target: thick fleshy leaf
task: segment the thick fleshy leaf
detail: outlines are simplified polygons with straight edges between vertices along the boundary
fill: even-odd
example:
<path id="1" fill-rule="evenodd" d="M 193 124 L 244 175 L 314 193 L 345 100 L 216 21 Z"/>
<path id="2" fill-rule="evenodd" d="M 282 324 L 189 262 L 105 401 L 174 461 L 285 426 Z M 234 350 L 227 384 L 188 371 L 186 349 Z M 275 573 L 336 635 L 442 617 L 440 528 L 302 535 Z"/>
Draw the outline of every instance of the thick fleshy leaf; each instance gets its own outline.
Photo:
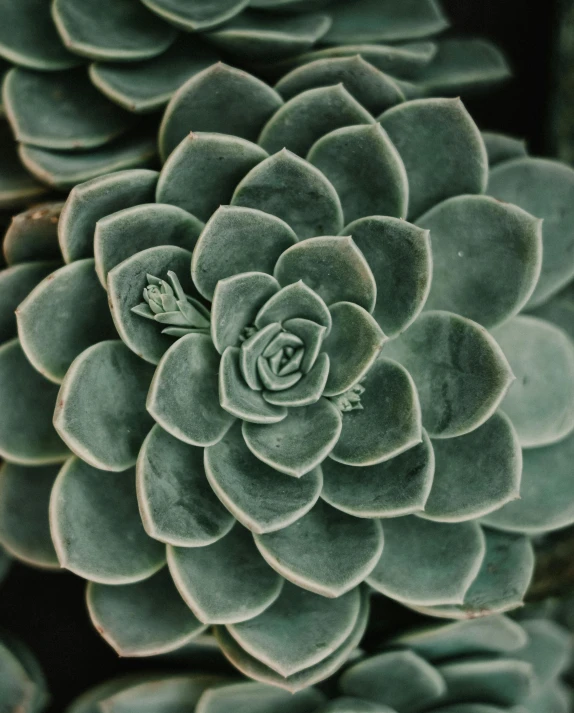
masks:
<path id="1" fill-rule="evenodd" d="M 490 175 L 488 187 L 488 193 L 497 199 L 517 205 L 543 221 L 543 240 L 544 250 L 541 275 L 530 302 L 531 306 L 539 305 L 557 292 L 574 277 L 574 259 L 565 259 L 565 255 L 571 255 L 574 245 L 574 231 L 571 224 L 574 219 L 574 170 L 564 164 L 544 159 L 521 158 L 506 162 L 494 168 Z"/>
<path id="2" fill-rule="evenodd" d="M 94 251 L 96 259 L 96 271 L 101 282 L 105 288 L 109 271 L 131 256 L 146 249 L 163 245 L 169 245 L 183 248 L 192 252 L 203 227 L 203 223 L 187 212 L 174 206 L 151 203 L 124 209 L 106 216 L 97 222 L 94 238 Z"/>
<path id="3" fill-rule="evenodd" d="M 254 324 L 260 329 L 272 323 L 283 322 L 298 318 L 313 321 L 327 329 L 327 333 L 331 328 L 332 319 L 329 311 L 325 303 L 318 294 L 306 285 L 304 281 L 300 280 L 284 287 L 270 298 L 261 308 L 255 317 Z"/>
<path id="4" fill-rule="evenodd" d="M 219 499 L 238 521 L 254 533 L 265 533 L 279 530 L 292 524 L 310 510 L 318 499 L 323 481 L 321 469 L 316 468 L 301 478 L 296 479 L 272 469 L 253 455 L 246 445 L 241 432 L 241 426 L 237 422 L 218 443 L 205 450 L 205 473 L 210 484 Z M 279 491 L 282 498 L 276 497 Z"/>
<path id="5" fill-rule="evenodd" d="M 30 362 L 44 377 L 56 383 L 61 383 L 68 369 L 76 357 L 86 349 L 101 341 L 112 338 L 116 335 L 107 302 L 107 297 L 96 277 L 94 259 L 84 259 L 60 268 L 44 279 L 18 307 L 17 312 L 18 331 L 22 348 Z"/>
<path id="6" fill-rule="evenodd" d="M 4 342 L 17 336 L 16 311 L 18 306 L 36 286 L 40 282 L 55 269 L 60 265 L 56 262 L 38 262 L 18 264 L 0 271 L 0 343 Z"/>
<path id="7" fill-rule="evenodd" d="M 368 125 L 349 126 L 337 129 L 319 139 L 312 147 L 307 158 L 314 165 L 330 180 L 339 195 L 346 221 L 352 221 L 372 215 L 406 217 L 409 190 L 405 168 L 398 153 L 379 123 Z"/>
<path id="8" fill-rule="evenodd" d="M 44 710 L 49 700 L 46 683 L 43 673 L 33 654 L 17 639 L 11 637 L 3 632 L 0 642 L 0 687 L 2 691 L 2 703 L 6 713 L 37 713 Z"/>
<path id="9" fill-rule="evenodd" d="M 97 469 L 77 458 L 71 458 L 62 468 L 53 487 L 50 503 L 50 519 L 52 538 L 61 566 L 91 581 L 106 584 L 128 584 L 146 579 L 159 570 L 165 562 L 165 548 L 158 542 L 148 537 L 141 522 L 137 503 L 134 472 L 130 470 L 120 473 L 111 473 Z"/>
<path id="10" fill-rule="evenodd" d="M 404 95 L 394 80 L 376 68 L 358 53 L 354 56 L 338 58 L 335 57 L 315 60 L 295 69 L 286 75 L 276 84 L 275 89 L 287 100 L 305 91 L 313 88 L 343 84 L 350 94 L 373 115 L 377 115 L 388 108 L 404 101 Z"/>
<path id="11" fill-rule="evenodd" d="M 493 338 L 483 327 L 465 318 L 444 311 L 430 311 L 423 313 L 411 327 L 400 338 L 387 342 L 385 355 L 398 361 L 406 367 L 416 384 L 422 408 L 423 424 L 432 438 L 448 438 L 463 435 L 477 428 L 491 416 L 499 405 L 513 379 L 512 371 L 501 349 Z"/>
<path id="12" fill-rule="evenodd" d="M 206 131 L 231 135 L 255 142 L 266 122 L 282 106 L 283 101 L 277 93 L 260 80 L 238 69 L 233 68 L 219 62 L 193 77 L 180 87 L 167 107 L 160 129 L 159 140 L 161 156 L 165 159 L 185 137 L 191 131 Z"/>
<path id="13" fill-rule="evenodd" d="M 569 713 L 571 706 L 571 692 L 570 687 L 565 684 L 560 680 L 546 686 L 523 702 L 520 707 L 525 709 L 531 713 L 537 713 L 540 711 L 547 713 Z"/>
<path id="14" fill-rule="evenodd" d="M 496 510 L 508 502 L 523 497 L 521 485 L 522 453 L 518 437 L 510 419 L 501 412 L 497 412 L 481 426 L 470 433 L 455 439 L 439 439 L 432 443 L 436 460 L 435 474 L 431 492 L 421 517 L 444 522 L 459 522 L 474 519 Z"/>
<path id="15" fill-rule="evenodd" d="M 237 525 L 224 538 L 206 547 L 188 548 L 168 547 L 168 561 L 171 574 L 182 597 L 201 622 L 212 624 L 227 624 L 240 622 L 257 617 L 269 607 L 280 595 L 284 580 L 269 567 L 259 553 L 248 530 Z"/>
<path id="16" fill-rule="evenodd" d="M 151 112 L 161 109 L 187 80 L 217 61 L 218 55 L 213 48 L 203 42 L 196 36 L 192 38 L 184 36 L 175 41 L 166 52 L 151 59 L 135 63 L 124 63 L 96 62 L 90 65 L 89 72 L 92 83 L 107 97 L 125 109 L 138 114 Z"/>
<path id="17" fill-rule="evenodd" d="M 202 232 L 193 255 L 192 266 L 192 277 L 199 292 L 208 300 L 212 299 L 218 281 L 241 273 L 254 271 L 271 274 L 278 259 L 284 251 L 297 242 L 297 237 L 291 228 L 278 218 L 258 210 L 227 206 L 221 206 L 213 215 Z"/>
<path id="18" fill-rule="evenodd" d="M 568 667 L 571 655 L 572 643 L 568 632 L 563 628 L 550 620 L 542 619 L 535 619 L 520 622 L 526 632 L 528 639 L 525 647 L 516 653 L 516 657 L 532 664 L 536 678 L 536 688 L 543 686 L 555 679 Z"/>
<path id="19" fill-rule="evenodd" d="M 47 187 L 38 181 L 24 166 L 19 156 L 16 143 L 8 123 L 0 117 L 0 150 L 2 154 L 2 161 L 0 165 L 0 209 L 13 211 L 14 209 L 26 206 L 32 201 L 40 199 L 47 191 Z"/>
<path id="20" fill-rule="evenodd" d="M 523 139 L 519 139 L 503 134 L 491 132 L 481 132 L 487 151 L 490 168 L 507 161 L 517 158 L 526 157 L 527 153 L 526 143 Z"/>
<path id="21" fill-rule="evenodd" d="M 148 395 L 147 409 L 161 427 L 177 438 L 192 445 L 201 446 L 213 445 L 219 441 L 231 426 L 234 418 L 219 405 L 218 373 L 220 358 L 209 337 L 203 334 L 190 334 L 177 341 L 165 354 L 156 370 Z M 194 404 L 201 404 L 201 409 L 189 408 Z"/>
<path id="22" fill-rule="evenodd" d="M 191 260 L 191 252 L 179 247 L 168 245 L 163 245 L 145 250 L 137 251 L 110 271 L 107 280 L 110 307 L 116 328 L 124 343 L 139 357 L 152 364 L 157 364 L 165 353 L 173 344 L 173 338 L 161 332 L 163 325 L 153 319 L 146 319 L 131 310 L 142 302 L 142 292 L 147 286 L 147 279 L 146 275 L 150 274 L 164 280 L 168 272 L 172 270 L 179 280 L 185 293 L 192 297 L 197 296 L 189 271 Z"/>
<path id="23" fill-rule="evenodd" d="M 360 402 L 358 408 L 344 409 L 341 435 L 331 454 L 332 459 L 351 466 L 370 466 L 390 459 L 415 446 L 422 441 L 421 411 L 416 389 L 412 379 L 408 372 L 398 363 L 380 356 L 361 382 Z M 340 398 L 345 398 L 344 393 Z"/>
<path id="24" fill-rule="evenodd" d="M 325 390 L 330 368 L 330 361 L 327 354 L 321 353 L 311 369 L 308 373 L 303 375 L 301 379 L 293 386 L 288 389 L 281 391 L 263 391 L 263 398 L 269 403 L 277 405 L 283 405 L 287 407 L 298 407 L 307 406 L 317 402 L 321 397 Z M 288 320 L 289 323 L 294 320 Z"/>
<path id="25" fill-rule="evenodd" d="M 141 0 L 145 5 L 164 19 L 175 26 L 187 31 L 204 31 L 221 24 L 230 19 L 243 10 L 250 0 L 193 0 L 190 4 L 189 0 Z"/>
<path id="26" fill-rule="evenodd" d="M 142 445 L 138 459 L 136 473 L 138 501 L 143 524 L 148 534 L 155 539 L 170 544 L 186 547 L 204 546 L 215 542 L 229 532 L 234 522 L 233 518 L 225 509 L 214 494 L 207 481 L 203 463 L 204 454 L 202 449 L 183 443 L 155 425 Z"/>
<path id="27" fill-rule="evenodd" d="M 216 349 L 222 354 L 228 346 L 237 346 L 241 341 L 245 328 L 253 325 L 260 310 L 280 289 L 278 282 L 271 276 L 263 273 L 249 272 L 227 278 L 218 282 L 214 291 L 211 314 L 212 318 L 211 336 Z"/>
<path id="28" fill-rule="evenodd" d="M 330 368 L 324 395 L 333 396 L 344 393 L 362 379 L 375 361 L 386 339 L 382 331 L 372 316 L 364 309 L 351 301 L 333 303 L 329 309 L 332 319 L 332 329 L 323 343 L 323 348 L 330 358 Z"/>
<path id="29" fill-rule="evenodd" d="M 488 160 L 485 147 L 479 131 L 460 99 L 423 99 L 407 102 L 389 110 L 380 117 L 381 123 L 400 154 L 407 173 L 409 188 L 409 219 L 416 218 L 442 200 L 465 193 L 483 193 L 487 185 Z"/>
<path id="30" fill-rule="evenodd" d="M 230 634 L 248 653 L 284 677 L 290 676 L 321 661 L 340 646 L 351 633 L 360 611 L 361 599 L 359 590 L 355 589 L 331 601 L 327 601 L 315 594 L 311 594 L 289 584 L 285 584 L 281 595 L 267 611 L 253 620 L 226 627 Z"/>
<path id="31" fill-rule="evenodd" d="M 60 245 L 66 263 L 92 256 L 94 235 L 97 222 L 102 218 L 117 211 L 144 203 L 148 203 L 154 200 L 155 188 L 159 174 L 153 170 L 136 169 L 118 172 L 88 181 L 73 188 L 63 208 L 58 227 Z"/>
<path id="32" fill-rule="evenodd" d="M 30 565 L 45 568 L 60 567 L 51 538 L 48 517 L 48 510 L 51 490 L 59 470 L 58 466 L 32 467 L 21 466 L 5 462 L 0 469 L 0 541 L 3 547 L 14 556 Z"/>
<path id="33" fill-rule="evenodd" d="M 263 162 L 249 173 L 236 189 L 232 199 L 232 205 L 259 209 L 283 219 L 295 232 L 300 240 L 321 235 L 338 235 L 343 227 L 343 215 L 340 201 L 332 184 L 313 166 L 287 150 L 282 150 Z"/>
<path id="34" fill-rule="evenodd" d="M 304 240 L 288 248 L 279 258 L 274 270 L 274 276 L 283 287 L 295 283 L 301 280 L 324 300 L 326 305 L 341 302 L 354 303 L 371 313 L 376 301 L 377 287 L 372 273 L 363 255 L 349 236 L 338 236 L 334 237 L 317 237 Z M 292 315 L 302 317 L 306 315 Z"/>
<path id="35" fill-rule="evenodd" d="M 7 460 L 24 465 L 41 465 L 61 462 L 69 455 L 69 451 L 59 437 L 52 424 L 52 416 L 58 393 L 58 387 L 44 378 L 31 366 L 24 353 L 18 340 L 13 339 L 0 347 L 0 391 L 2 406 L 0 410 L 0 455 Z"/>
<path id="36" fill-rule="evenodd" d="M 135 465 L 139 449 L 152 424 L 151 420 L 145 409 L 146 394 L 153 375 L 153 367 L 134 355 L 120 340 L 111 340 L 97 343 L 80 354 L 74 361 L 68 371 L 58 394 L 54 418 L 54 424 L 59 434 L 74 453 L 95 467 L 103 470 L 120 471 Z"/>
<path id="37" fill-rule="evenodd" d="M 417 225 L 430 231 L 432 237 L 433 281 L 425 308 L 448 310 L 474 320 L 489 328 L 500 324 L 520 311 L 532 294 L 539 276 L 542 263 L 542 222 L 518 208 L 485 196 L 459 196 L 441 203 L 417 221 Z"/>
<path id="38" fill-rule="evenodd" d="M 507 504 L 499 510 L 484 517 L 484 523 L 501 530 L 526 533 L 534 535 L 562 528 L 574 524 L 574 480 L 572 476 L 572 464 L 574 460 L 574 433 L 552 445 L 524 450 L 522 474 L 520 486 L 520 499 Z"/>
<path id="39" fill-rule="evenodd" d="M 380 560 L 367 580 L 369 584 L 381 593 L 408 604 L 431 606 L 442 604 L 462 604 L 466 593 L 479 571 L 485 556 L 485 540 L 480 527 L 474 522 L 452 524 L 436 523 L 423 520 L 414 516 L 389 519 L 384 522 L 385 546 Z M 443 556 L 448 551 L 448 557 Z"/>
<path id="40" fill-rule="evenodd" d="M 340 697 L 334 700 L 330 701 L 327 705 L 320 708 L 320 713 L 391 713 L 392 709 L 382 705 L 365 700 L 361 698 L 354 698 L 346 697 Z"/>
<path id="41" fill-rule="evenodd" d="M 332 506 L 355 517 L 380 518 L 396 517 L 409 514 L 423 510 L 432 486 L 434 470 L 434 457 L 432 445 L 424 430 L 422 443 L 413 446 L 401 454 L 383 462 L 369 466 L 357 467 L 340 463 L 331 458 L 324 461 L 322 466 L 324 481 L 321 497 Z M 343 419 L 345 425 L 346 415 Z"/>
<path id="42" fill-rule="evenodd" d="M 246 681 L 212 688 L 203 694 L 196 708 L 196 713 L 228 713 L 232 710 L 236 713 L 282 713 L 314 713 L 326 700 L 324 696 L 319 690 L 310 688 L 294 694 L 282 691 L 274 687 L 252 681 Z"/>
<path id="43" fill-rule="evenodd" d="M 31 173 L 41 181 L 58 190 L 67 191 L 79 184 L 100 176 L 108 178 L 107 174 L 130 169 L 140 169 L 156 166 L 156 147 L 152 137 L 147 131 L 131 133 L 95 150 L 83 151 L 54 151 L 23 144 L 19 146 L 19 159 Z"/>
<path id="44" fill-rule="evenodd" d="M 126 131 L 133 121 L 130 115 L 101 95 L 91 83 L 83 68 L 61 72 L 33 72 L 16 67 L 8 73 L 3 85 L 3 93 L 6 111 L 17 141 L 48 149 L 63 150 L 89 149 L 103 145 Z M 58 97 L 58 101 L 54 101 L 54 96 Z"/>
<path id="45" fill-rule="evenodd" d="M 331 402 L 323 398 L 314 404 L 289 411 L 287 417 L 279 423 L 265 425 L 243 422 L 243 435 L 248 447 L 260 460 L 279 471 L 298 478 L 312 470 L 323 461 L 333 448 L 341 432 L 341 414 Z"/>
<path id="46" fill-rule="evenodd" d="M 549 322 L 528 316 L 519 316 L 496 330 L 494 334 L 510 363 L 516 378 L 501 406 L 512 420 L 522 446 L 528 448 L 552 444 L 562 439 L 574 429 L 574 344 L 567 334 Z"/>
<path id="47" fill-rule="evenodd" d="M 378 703 L 400 712 L 414 713 L 419 710 L 435 706 L 446 691 L 446 683 L 436 668 L 412 651 L 405 651 L 391 651 L 370 657 L 352 666 L 342 674 L 339 685 L 343 693 Z"/>
<path id="48" fill-rule="evenodd" d="M 89 583 L 86 594 L 89 614 L 96 629 L 121 657 L 131 657 L 152 656 L 172 651 L 181 647 L 188 643 L 206 628 L 192 613 L 175 588 L 168 569 L 164 568 L 160 572 L 141 582 L 119 586 L 94 583 Z"/>
<path id="49" fill-rule="evenodd" d="M 320 500 L 312 510 L 293 524 L 276 532 L 255 535 L 255 541 L 260 551 L 270 565 L 284 577 L 298 586 L 326 597 L 338 597 L 354 588 L 366 578 L 377 563 L 383 550 L 383 532 L 379 521 L 371 519 L 359 519 L 337 510 Z"/>
<path id="50" fill-rule="evenodd" d="M 260 147 L 242 138 L 214 133 L 189 133 L 171 154 L 161 172 L 156 193 L 157 202 L 179 206 L 196 216 L 206 222 L 220 205 L 229 203 L 237 185 L 253 168 L 267 157 L 267 153 Z M 193 191 L 189 190 L 190 185 L 194 187 Z"/>
<path id="51" fill-rule="evenodd" d="M 291 99 L 273 115 L 263 129 L 258 141 L 271 155 L 285 148 L 304 158 L 315 142 L 326 134 L 342 127 L 358 124 L 374 124 L 374 118 L 347 90 L 342 83 L 334 86 L 316 88 L 305 91 Z"/>
<path id="52" fill-rule="evenodd" d="M 8 265 L 15 265 L 19 263 L 35 261 L 61 261 L 62 256 L 58 244 L 58 226 L 60 213 L 64 204 L 60 202 L 53 202 L 37 205 L 13 217 L 4 237 L 3 242 L 3 251 L 5 259 Z"/>

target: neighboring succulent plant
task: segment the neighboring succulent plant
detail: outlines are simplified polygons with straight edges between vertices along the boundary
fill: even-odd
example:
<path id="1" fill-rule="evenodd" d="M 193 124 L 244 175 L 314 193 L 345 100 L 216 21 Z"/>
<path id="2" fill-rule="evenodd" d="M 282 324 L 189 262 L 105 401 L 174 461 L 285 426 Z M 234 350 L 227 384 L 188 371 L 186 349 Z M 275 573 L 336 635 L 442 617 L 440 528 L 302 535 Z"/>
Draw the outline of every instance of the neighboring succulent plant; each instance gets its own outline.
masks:
<path id="1" fill-rule="evenodd" d="M 4 74 L 4 106 L 9 123 L 19 145 L 18 156 L 7 124 L 0 122 L 0 149 L 3 158 L 0 173 L 0 207 L 27 204 L 43 192 L 43 183 L 65 190 L 82 181 L 117 169 L 148 166 L 154 161 L 156 114 L 186 80 L 221 57 L 241 67 L 258 64 L 260 70 L 278 76 L 294 66 L 325 58 L 362 56 L 376 67 L 400 101 L 403 94 L 454 93 L 508 77 L 508 67 L 500 54 L 488 41 L 447 39 L 438 43 L 427 39 L 449 25 L 435 0 L 354 0 L 351 6 L 344 0 L 112 0 L 0 0 L 0 80 Z M 152 113 L 149 121 L 136 121 L 139 115 Z"/>
<path id="2" fill-rule="evenodd" d="M 40 713 L 48 702 L 49 698 L 43 673 L 35 658 L 27 648 L 18 640 L 2 632 L 0 636 L 0 710 L 4 713 Z"/>
<path id="3" fill-rule="evenodd" d="M 418 99 L 384 111 L 377 122 L 357 97 L 366 96 L 371 110 L 383 99 L 366 82 L 363 62 L 353 65 L 345 86 L 307 88 L 322 74 L 309 65 L 297 78 L 305 85 L 267 121 L 260 108 L 276 93 L 258 80 L 218 64 L 190 80 L 174 97 L 165 115 L 159 144 L 167 160 L 160 174 L 147 170 L 123 171 L 75 187 L 58 222 L 59 244 L 66 264 L 35 286 L 49 268 L 31 260 L 56 258 L 55 207 L 17 218 L 5 241 L 8 269 L 0 278 L 8 340 L 15 330 L 11 309 L 18 304 L 18 337 L 0 348 L 0 452 L 7 460 L 0 481 L 0 540 L 18 557 L 47 566 L 63 566 L 88 579 L 89 612 L 99 631 L 122 655 L 144 655 L 175 649 L 214 623 L 224 653 L 253 677 L 296 688 L 325 677 L 340 666 L 361 638 L 369 606 L 362 582 L 424 613 L 456 619 L 519 607 L 532 572 L 532 548 L 520 529 L 495 520 L 518 496 L 523 459 L 561 444 L 574 426 L 574 347 L 563 331 L 542 320 L 514 315 L 554 294 L 571 272 L 574 170 L 527 157 L 503 163 L 493 170 L 489 191 L 512 190 L 513 179 L 494 181 L 517 163 L 529 170 L 514 200 L 527 203 L 536 192 L 535 215 L 485 195 L 488 167 L 485 143 L 459 100 Z M 545 468 L 539 532 L 574 521 L 567 497 L 556 515 L 558 491 L 553 463 Z M 524 151 L 518 143 L 489 135 L 487 143 L 492 162 Z M 232 110 L 224 115 L 203 98 L 215 96 Z M 189 134 L 185 127 L 196 123 L 218 132 Z M 546 219 L 544 261 L 539 217 Z M 507 358 L 519 378 L 505 397 L 513 376 Z M 54 549 L 48 535 L 48 499 Z"/>

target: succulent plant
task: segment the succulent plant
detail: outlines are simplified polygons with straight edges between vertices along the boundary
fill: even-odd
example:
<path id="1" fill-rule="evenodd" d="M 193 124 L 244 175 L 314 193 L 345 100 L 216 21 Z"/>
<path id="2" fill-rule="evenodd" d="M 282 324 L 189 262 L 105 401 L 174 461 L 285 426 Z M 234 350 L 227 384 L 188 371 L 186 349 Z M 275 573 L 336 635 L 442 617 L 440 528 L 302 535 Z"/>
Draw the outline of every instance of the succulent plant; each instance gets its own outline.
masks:
<path id="1" fill-rule="evenodd" d="M 437 42 L 428 40 L 449 25 L 436 0 L 411 0 L 407 5 L 399 0 L 355 0 L 351 7 L 343 0 L 91 0 L 1 0 L 0 5 L 0 79 L 4 76 L 3 101 L 8 124 L 0 121 L 0 148 L 3 158 L 0 176 L 0 207 L 27 204 L 46 190 L 44 184 L 67 190 L 78 183 L 113 170 L 154 165 L 157 113 L 185 81 L 220 58 L 240 67 L 252 66 L 277 78 L 295 66 L 331 58 L 362 56 L 374 66 L 398 101 L 406 95 L 455 92 L 508 77 L 508 67 L 499 52 L 488 41 L 451 39 Z"/>
<path id="2" fill-rule="evenodd" d="M 7 461 L 0 478 L 0 539 L 10 552 L 34 564 L 65 567 L 90 581 L 87 602 L 96 627 L 121 654 L 141 656 L 176 649 L 213 624 L 223 651 L 238 668 L 257 679 L 294 689 L 325 678 L 338 668 L 358 644 L 367 622 L 368 592 L 362 583 L 421 612 L 454 619 L 506 611 L 520 605 L 533 570 L 532 546 L 523 532 L 544 532 L 574 522 L 563 451 L 574 428 L 574 345 L 562 329 L 538 317 L 516 315 L 524 307 L 541 309 L 573 274 L 571 218 L 574 171 L 557 163 L 524 157 L 520 142 L 480 134 L 459 99 L 418 99 L 390 108 L 367 85 L 361 61 L 344 86 L 312 86 L 322 74 L 310 65 L 297 75 L 300 89 L 268 119 L 260 110 L 275 92 L 247 74 L 217 65 L 192 78 L 173 98 L 163 120 L 160 143 L 166 161 L 161 173 L 137 168 L 94 179 L 73 189 L 56 227 L 59 204 L 18 216 L 4 240 L 8 268 L 0 278 L 6 342 L 0 349 L 0 452 Z M 212 96 L 236 110 L 224 114 L 203 98 Z M 383 112 L 377 121 L 358 99 L 362 96 Z M 528 497 L 518 502 L 523 460 Z M 213 131 L 189 134 L 185 126 L 199 124 Z M 67 263 L 53 272 L 52 259 Z M 487 152 L 494 167 L 489 183 Z M 535 498 L 536 525 L 529 522 Z M 12 311 L 17 306 L 18 340 Z"/>
<path id="3" fill-rule="evenodd" d="M 0 710 L 4 713 L 40 713 L 46 705 L 49 699 L 46 684 L 43 673 L 34 656 L 19 640 L 2 632 L 0 636 Z"/>

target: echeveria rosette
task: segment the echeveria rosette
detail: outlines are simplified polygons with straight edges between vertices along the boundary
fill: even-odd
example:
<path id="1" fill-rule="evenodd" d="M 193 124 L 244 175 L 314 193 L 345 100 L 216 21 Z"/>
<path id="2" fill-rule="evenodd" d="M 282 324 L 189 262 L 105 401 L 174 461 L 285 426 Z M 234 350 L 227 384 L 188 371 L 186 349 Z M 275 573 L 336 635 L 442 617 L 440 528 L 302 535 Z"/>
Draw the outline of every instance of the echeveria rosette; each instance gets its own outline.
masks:
<path id="1" fill-rule="evenodd" d="M 3 159 L 0 175 L 0 206 L 14 207 L 31 202 L 45 191 L 45 184 L 68 190 L 74 185 L 110 171 L 154 164 L 157 113 L 184 82 L 220 58 L 240 67 L 256 66 L 263 73 L 277 78 L 292 68 L 314 62 L 361 55 L 382 72 L 398 102 L 405 91 L 409 96 L 454 92 L 498 81 L 509 76 L 508 67 L 497 49 L 486 41 L 449 39 L 438 42 L 428 40 L 449 25 L 436 0 L 416 0 L 407 4 L 395 0 L 354 2 L 351 13 L 344 0 L 271 0 L 267 1 L 227 0 L 81 0 L 1 0 L 0 13 L 4 20 L 0 29 L 0 78 L 5 77 L 3 102 L 8 122 L 0 121 L 0 143 Z M 149 114 L 149 121 L 139 121 L 136 117 Z"/>

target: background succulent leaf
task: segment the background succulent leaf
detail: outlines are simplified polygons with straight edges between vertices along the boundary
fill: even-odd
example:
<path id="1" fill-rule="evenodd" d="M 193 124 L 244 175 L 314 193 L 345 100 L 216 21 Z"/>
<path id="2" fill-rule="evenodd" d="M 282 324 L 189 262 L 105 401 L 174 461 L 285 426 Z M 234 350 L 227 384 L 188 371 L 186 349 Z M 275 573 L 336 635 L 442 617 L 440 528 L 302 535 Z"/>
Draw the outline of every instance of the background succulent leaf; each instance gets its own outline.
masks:
<path id="1" fill-rule="evenodd" d="M 264 161 L 247 175 L 237 187 L 231 201 L 232 205 L 259 209 L 283 219 L 295 232 L 300 240 L 321 235 L 338 235 L 343 227 L 343 214 L 339 198 L 333 186 L 316 168 L 287 150 L 283 150 Z"/>
<path id="2" fill-rule="evenodd" d="M 221 504 L 207 481 L 203 463 L 204 454 L 202 449 L 182 442 L 155 425 L 143 443 L 138 459 L 136 471 L 138 503 L 143 524 L 149 536 L 162 542 L 184 547 L 196 547 L 211 544 L 228 533 L 235 520 Z"/>
<path id="3" fill-rule="evenodd" d="M 93 624 L 118 654 L 123 657 L 138 656 L 153 656 L 172 651 L 188 643 L 206 628 L 192 613 L 178 593 L 169 574 L 166 568 L 140 582 L 118 586 L 89 582 L 86 594 L 88 609 Z"/>
<path id="4" fill-rule="evenodd" d="M 167 203 L 184 209 L 203 221 L 207 221 L 220 205 L 229 203 L 236 185 L 257 165 L 267 157 L 267 153 L 258 146 L 238 137 L 212 133 L 189 133 L 170 155 L 161 172 L 156 191 L 156 202 Z M 189 190 L 190 185 L 194 185 L 194 191 Z"/>
<path id="5" fill-rule="evenodd" d="M 10 266 L 25 262 L 61 261 L 61 254 L 58 243 L 58 226 L 60 213 L 64 204 L 59 202 L 39 204 L 12 217 L 11 222 L 4 236 L 3 243 L 3 252 L 6 263 Z"/>
<path id="6" fill-rule="evenodd" d="M 386 111 L 379 120 L 397 149 L 406 169 L 409 187 L 409 219 L 417 218 L 438 203 L 455 195 L 482 193 L 486 190 L 488 163 L 486 151 L 479 131 L 460 99 L 421 99 L 404 103 Z"/>
<path id="7" fill-rule="evenodd" d="M 337 129 L 321 137 L 312 147 L 306 159 L 321 170 L 334 186 L 340 198 L 346 222 L 354 221 L 367 216 L 386 216 L 405 218 L 407 213 L 409 187 L 404 166 L 398 153 L 379 123 L 365 125 L 350 126 Z"/>
<path id="8" fill-rule="evenodd" d="M 238 713 L 267 713 L 272 710 L 276 713 L 314 713 L 326 700 L 323 694 L 316 689 L 311 688 L 292 694 L 274 687 L 252 681 L 248 681 L 211 688 L 203 694 L 196 709 L 196 713 L 228 713 L 231 707 Z"/>
<path id="9" fill-rule="evenodd" d="M 519 316 L 494 331 L 494 335 L 508 359 L 516 378 L 502 403 L 502 407 L 512 420 L 522 446 L 528 448 L 546 445 L 559 441 L 574 429 L 574 344 L 565 332 L 548 322 L 530 316 Z"/>
<path id="10" fill-rule="evenodd" d="M 508 135 L 494 132 L 483 131 L 482 136 L 487 152 L 490 168 L 509 160 L 526 157 L 527 153 L 526 141 Z"/>
<path id="11" fill-rule="evenodd" d="M 227 624 L 241 622 L 257 617 L 276 601 L 282 590 L 284 580 L 270 568 L 258 552 L 250 532 L 237 523 L 228 534 L 211 545 L 196 548 L 168 547 L 168 562 L 170 571 L 176 586 L 184 600 L 200 621 L 215 624 Z"/>
<path id="12" fill-rule="evenodd" d="M 485 196 L 458 196 L 442 202 L 416 221 L 418 226 L 429 231 L 432 237 L 433 281 L 425 308 L 448 310 L 478 322 L 489 328 L 497 326 L 520 311 L 525 305 L 536 286 L 542 263 L 542 223 L 516 206 L 505 204 Z"/>
<path id="13" fill-rule="evenodd" d="M 0 209 L 12 209 L 22 206 L 28 205 L 30 201 L 38 200 L 47 192 L 47 188 L 28 172 L 21 162 L 17 146 L 7 122 L 0 120 L 0 149 L 3 157 L 0 166 Z"/>
<path id="14" fill-rule="evenodd" d="M 328 703 L 320 709 L 320 713 L 391 713 L 388 707 L 379 705 L 362 699 L 347 697 L 343 697 Z"/>
<path id="15" fill-rule="evenodd" d="M 50 521 L 52 537 L 60 565 L 90 581 L 113 585 L 134 583 L 149 577 L 160 569 L 165 562 L 165 548 L 158 542 L 148 537 L 142 525 L 137 503 L 134 473 L 132 469 L 117 474 L 96 469 L 78 458 L 70 458 L 62 468 L 53 487 L 50 503 Z"/>
<path id="16" fill-rule="evenodd" d="M 39 666 L 33 656 L 22 643 L 3 633 L 0 643 L 0 682 L 3 698 L 3 704 L 7 711 L 15 711 L 20 710 L 24 713 L 39 713 L 47 704 L 49 700 L 45 678 Z"/>
<path id="17" fill-rule="evenodd" d="M 144 4 L 160 16 L 177 27 L 189 31 L 207 30 L 220 24 L 230 19 L 240 12 L 248 4 L 249 0 L 206 0 L 194 0 L 190 3 L 186 0 L 141 0 Z"/>

